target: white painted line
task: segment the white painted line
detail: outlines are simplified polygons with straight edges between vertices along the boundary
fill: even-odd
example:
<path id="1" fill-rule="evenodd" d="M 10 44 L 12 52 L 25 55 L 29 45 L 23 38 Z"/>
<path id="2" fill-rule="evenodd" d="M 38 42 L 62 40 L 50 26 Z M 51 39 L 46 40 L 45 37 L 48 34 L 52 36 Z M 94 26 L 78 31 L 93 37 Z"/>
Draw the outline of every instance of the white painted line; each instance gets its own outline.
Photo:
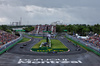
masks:
<path id="1" fill-rule="evenodd" d="M 70 63 L 70 61 L 61 61 L 61 63 Z"/>
<path id="2" fill-rule="evenodd" d="M 50 61 L 52 63 L 56 63 L 54 61 Z"/>
<path id="3" fill-rule="evenodd" d="M 78 60 L 79 63 L 82 63 L 82 61 Z"/>
<path id="4" fill-rule="evenodd" d="M 46 63 L 42 61 L 41 63 Z"/>
<path id="5" fill-rule="evenodd" d="M 78 63 L 82 63 L 83 62 L 79 60 L 75 61 L 70 61 L 67 59 L 19 59 L 18 64 L 22 64 L 25 63 L 30 64 L 31 63 L 38 64 L 43 63 L 41 64 L 48 63 L 46 64 L 53 63 L 58 63 L 56 64 L 61 63 L 70 63 L 74 64 Z"/>
<path id="6" fill-rule="evenodd" d="M 71 63 L 79 63 L 76 61 L 71 61 Z"/>
<path id="7" fill-rule="evenodd" d="M 46 63 L 50 63 L 48 60 Z"/>
<path id="8" fill-rule="evenodd" d="M 56 61 L 56 63 L 59 63 L 59 61 Z"/>

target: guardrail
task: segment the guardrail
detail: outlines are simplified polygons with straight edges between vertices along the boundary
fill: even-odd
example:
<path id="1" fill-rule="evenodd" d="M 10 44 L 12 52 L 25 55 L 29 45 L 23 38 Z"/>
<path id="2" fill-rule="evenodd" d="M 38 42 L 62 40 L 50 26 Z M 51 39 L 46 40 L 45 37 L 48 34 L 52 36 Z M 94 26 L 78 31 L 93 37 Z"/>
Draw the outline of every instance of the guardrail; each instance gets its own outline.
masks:
<path id="1" fill-rule="evenodd" d="M 1 54 L 6 51 L 12 47 L 21 40 L 22 40 L 23 36 L 22 38 L 22 34 L 20 34 L 20 37 L 11 41 L 7 43 L 2 46 L 1 46 L 0 50 L 0 54 Z"/>
<path id="2" fill-rule="evenodd" d="M 91 45 L 84 42 L 83 41 L 76 38 L 70 35 L 66 34 L 66 36 L 75 42 L 79 43 L 80 44 L 91 51 L 97 54 L 98 55 L 100 55 L 100 49 L 96 48 L 97 47 L 91 46 Z"/>

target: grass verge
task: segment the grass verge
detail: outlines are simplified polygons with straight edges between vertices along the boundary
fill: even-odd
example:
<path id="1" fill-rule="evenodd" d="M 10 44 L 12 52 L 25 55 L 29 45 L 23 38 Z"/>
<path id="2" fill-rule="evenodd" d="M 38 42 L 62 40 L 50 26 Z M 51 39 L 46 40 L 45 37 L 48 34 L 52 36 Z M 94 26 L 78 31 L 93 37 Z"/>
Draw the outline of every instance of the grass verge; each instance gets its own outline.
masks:
<path id="1" fill-rule="evenodd" d="M 46 42 L 46 40 L 42 39 L 44 40 L 42 40 L 33 46 L 32 48 L 39 48 L 39 47 L 42 42 Z"/>
<path id="2" fill-rule="evenodd" d="M 26 42 L 30 40 L 29 38 L 22 37 L 24 38 L 20 41 L 18 43 Z"/>
<path id="3" fill-rule="evenodd" d="M 46 40 L 44 39 L 42 40 L 33 46 L 31 50 L 33 51 L 40 52 L 48 52 L 55 51 L 59 52 L 68 51 L 68 48 L 58 40 L 54 39 L 51 39 L 51 47 L 39 47 L 42 42 L 46 42 Z"/>
<path id="4" fill-rule="evenodd" d="M 68 48 L 58 40 L 54 39 L 52 39 L 51 42 L 52 46 L 51 44 L 52 48 L 57 48 L 61 49 L 62 48 Z"/>
<path id="5" fill-rule="evenodd" d="M 28 37 L 39 38 L 44 38 L 41 36 L 35 36 L 29 35 L 25 33 L 25 35 L 30 36 Z"/>
<path id="6" fill-rule="evenodd" d="M 27 35 L 30 37 L 37 38 L 42 38 L 44 37 L 38 36 Z"/>

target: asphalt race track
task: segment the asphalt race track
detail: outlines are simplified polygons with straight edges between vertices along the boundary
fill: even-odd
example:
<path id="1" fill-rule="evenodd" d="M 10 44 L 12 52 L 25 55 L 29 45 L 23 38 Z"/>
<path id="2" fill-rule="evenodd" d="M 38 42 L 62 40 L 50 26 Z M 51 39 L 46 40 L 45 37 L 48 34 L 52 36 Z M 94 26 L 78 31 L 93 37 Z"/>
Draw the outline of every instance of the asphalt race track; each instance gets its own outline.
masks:
<path id="1" fill-rule="evenodd" d="M 68 42 L 66 38 L 63 39 L 58 37 L 56 38 L 59 40 L 66 46 L 71 50 L 68 52 L 54 54 L 42 53 L 38 53 L 31 51 L 30 52 L 31 47 L 40 41 L 42 39 L 34 39 L 29 37 L 25 35 L 23 36 L 31 39 L 31 41 L 23 43 L 18 44 L 16 45 L 8 51 L 0 56 L 0 66 L 90 66 L 88 65 L 95 66 L 100 66 L 99 63 L 100 65 L 100 57 L 91 52 L 87 52 L 87 51 L 81 48 L 74 45 L 72 44 L 74 43 Z M 26 44 L 28 45 L 23 47 L 25 48 L 20 48 L 20 46 L 24 45 L 22 44 Z M 77 47 L 78 48 L 82 49 L 80 51 L 76 51 Z"/>
<path id="2" fill-rule="evenodd" d="M 65 37 L 65 39 L 63 39 L 59 38 L 61 39 L 57 39 L 59 40 L 67 47 L 69 47 L 67 48 L 71 50 L 68 52 L 59 53 L 55 54 L 41 53 L 39 51 L 39 53 L 31 51 L 30 50 L 32 47 L 34 45 L 40 41 L 42 39 L 33 38 L 35 39 L 31 38 L 31 40 L 31 41 L 24 43 L 18 44 L 10 50 L 7 52 L 13 53 L 27 55 L 40 55 L 38 56 L 43 55 L 44 56 L 48 55 L 52 56 L 53 55 L 63 55 L 76 54 L 85 53 L 86 51 L 80 47 L 76 47 L 77 46 L 73 45 L 74 44 L 70 42 L 70 44 Z M 78 48 L 82 49 L 80 51 L 76 51 L 77 48 Z M 30 37 L 24 35 L 24 37 L 30 38 Z M 23 45 L 23 44 L 27 44 L 27 46 L 23 46 Z M 22 48 L 19 47 L 22 46 L 24 47 Z"/>

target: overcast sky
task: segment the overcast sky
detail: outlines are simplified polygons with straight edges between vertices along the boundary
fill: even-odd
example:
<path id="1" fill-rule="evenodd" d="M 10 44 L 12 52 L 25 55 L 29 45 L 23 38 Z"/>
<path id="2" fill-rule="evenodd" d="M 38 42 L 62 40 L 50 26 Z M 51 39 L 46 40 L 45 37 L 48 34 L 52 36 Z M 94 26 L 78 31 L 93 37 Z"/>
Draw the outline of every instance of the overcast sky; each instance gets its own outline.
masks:
<path id="1" fill-rule="evenodd" d="M 33 25 L 40 24 L 50 24 L 51 22 L 60 21 L 66 24 L 91 24 L 91 25 L 99 23 L 100 25 L 100 0 L 0 0 L 0 24 L 10 24 L 10 22 L 16 22 L 20 20 L 20 17 L 22 17 L 22 24 L 26 25 L 26 24 L 30 25 L 29 24 Z"/>

